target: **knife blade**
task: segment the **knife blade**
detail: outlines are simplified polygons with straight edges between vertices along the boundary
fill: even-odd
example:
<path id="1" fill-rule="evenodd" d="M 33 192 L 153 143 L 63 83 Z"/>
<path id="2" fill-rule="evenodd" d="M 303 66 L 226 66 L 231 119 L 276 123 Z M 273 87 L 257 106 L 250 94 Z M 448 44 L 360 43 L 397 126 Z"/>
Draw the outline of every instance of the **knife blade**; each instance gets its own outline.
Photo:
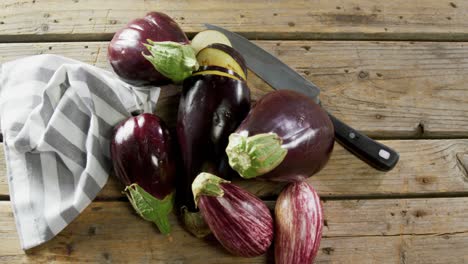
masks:
<path id="1" fill-rule="evenodd" d="M 316 85 L 303 77 L 298 73 L 276 57 L 242 36 L 220 27 L 209 24 L 205 24 L 206 28 L 222 32 L 230 41 L 233 47 L 243 55 L 246 61 L 248 68 L 275 89 L 285 89 L 297 91 L 312 98 L 318 103 L 320 90 Z M 329 113 L 335 129 L 335 136 L 338 142 L 355 155 L 370 165 L 379 170 L 388 171 L 394 168 L 399 159 L 399 154 L 392 149 L 372 139 L 352 128 Z"/>

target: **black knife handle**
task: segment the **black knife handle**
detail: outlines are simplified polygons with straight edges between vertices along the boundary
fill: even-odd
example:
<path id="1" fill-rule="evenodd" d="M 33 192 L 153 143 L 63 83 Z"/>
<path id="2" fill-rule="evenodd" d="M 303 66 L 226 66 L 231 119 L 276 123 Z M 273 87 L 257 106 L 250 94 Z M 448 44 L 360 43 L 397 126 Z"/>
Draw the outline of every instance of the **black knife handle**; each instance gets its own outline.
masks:
<path id="1" fill-rule="evenodd" d="M 380 143 L 353 129 L 332 115 L 329 114 L 334 126 L 335 132 L 335 136 L 339 143 L 362 160 L 378 170 L 384 171 L 388 171 L 394 168 L 399 159 L 399 154 L 392 149 Z"/>

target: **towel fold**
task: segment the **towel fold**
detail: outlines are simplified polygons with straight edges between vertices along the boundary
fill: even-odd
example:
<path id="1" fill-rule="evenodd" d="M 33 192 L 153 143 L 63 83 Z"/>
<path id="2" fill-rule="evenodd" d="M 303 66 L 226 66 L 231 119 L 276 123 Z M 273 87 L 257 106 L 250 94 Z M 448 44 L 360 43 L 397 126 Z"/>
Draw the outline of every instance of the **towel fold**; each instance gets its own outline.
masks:
<path id="1" fill-rule="evenodd" d="M 159 96 L 160 87 L 142 88 L 133 87 L 117 78 L 114 74 L 99 68 L 77 61 L 54 55 L 38 55 L 4 63 L 0 70 L 0 125 L 3 136 L 11 203 L 22 248 L 29 249 L 53 238 L 87 207 L 106 183 L 111 167 L 109 144 L 113 126 L 131 115 L 132 111 L 141 110 L 151 113 Z"/>

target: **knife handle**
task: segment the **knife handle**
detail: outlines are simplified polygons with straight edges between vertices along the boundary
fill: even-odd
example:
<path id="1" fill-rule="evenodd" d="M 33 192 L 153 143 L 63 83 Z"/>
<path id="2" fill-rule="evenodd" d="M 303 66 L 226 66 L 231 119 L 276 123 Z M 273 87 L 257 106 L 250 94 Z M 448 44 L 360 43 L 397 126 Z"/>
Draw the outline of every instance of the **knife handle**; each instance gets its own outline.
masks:
<path id="1" fill-rule="evenodd" d="M 335 137 L 341 145 L 365 162 L 377 169 L 383 171 L 388 171 L 394 168 L 399 159 L 399 154 L 392 149 L 355 130 L 332 115 L 329 114 L 335 129 Z"/>

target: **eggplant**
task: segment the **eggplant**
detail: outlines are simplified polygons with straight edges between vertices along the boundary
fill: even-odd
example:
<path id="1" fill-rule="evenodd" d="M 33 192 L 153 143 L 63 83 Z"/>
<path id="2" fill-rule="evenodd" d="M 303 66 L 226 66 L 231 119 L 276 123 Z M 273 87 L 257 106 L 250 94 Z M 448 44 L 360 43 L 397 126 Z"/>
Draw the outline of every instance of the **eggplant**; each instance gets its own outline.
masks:
<path id="1" fill-rule="evenodd" d="M 182 209 L 183 219 L 188 230 L 197 236 L 206 235 L 206 230 L 200 232 L 196 228 L 203 223 L 195 224 L 200 218 L 197 214 L 191 186 L 196 176 L 202 171 L 207 172 L 219 173 L 219 168 L 224 164 L 223 160 L 228 161 L 225 152 L 229 135 L 235 130 L 250 110 L 250 91 L 245 82 L 224 76 L 209 74 L 192 76 L 184 81 L 179 105 L 177 123 L 177 134 L 184 171 L 177 187 L 177 206 Z"/>
<path id="2" fill-rule="evenodd" d="M 232 46 L 228 38 L 222 33 L 218 31 L 212 30 L 207 30 L 199 32 L 197 35 L 195 35 L 191 42 L 191 44 L 196 53 L 197 53 L 204 48 L 212 44 L 217 43 L 224 44 L 228 46 L 233 47 Z"/>
<path id="3" fill-rule="evenodd" d="M 232 70 L 242 77 L 243 80 L 246 80 L 247 76 L 247 65 L 244 58 L 241 54 L 231 47 L 227 45 L 218 43 L 215 43 L 208 46 L 197 53 L 196 57 L 200 66 L 217 66 L 227 68 Z"/>
<path id="4" fill-rule="evenodd" d="M 328 161 L 334 145 L 334 130 L 332 122 L 325 111 L 310 98 L 300 93 L 288 90 L 278 90 L 270 93 L 261 98 L 233 134 L 229 138 L 229 144 L 226 150 L 231 167 L 246 179 L 257 177 L 274 181 L 301 181 L 320 171 Z"/>
<path id="5" fill-rule="evenodd" d="M 319 197 L 313 187 L 305 182 L 295 182 L 287 185 L 278 197 L 275 208 L 275 264 L 305 263 L 313 263 L 319 248 L 322 235 L 323 223 L 323 212 Z"/>
<path id="6" fill-rule="evenodd" d="M 166 14 L 158 12 L 150 12 L 145 17 L 136 19 L 130 22 L 123 28 L 116 32 L 108 47 L 108 59 L 115 73 L 123 80 L 134 85 L 162 85 L 170 83 L 174 79 L 178 81 L 185 76 L 190 74 L 190 69 L 196 69 L 198 65 L 196 62 L 195 54 L 189 43 L 188 38 L 176 22 Z M 170 52 L 171 56 L 164 55 L 163 52 Z M 157 67 L 152 65 L 156 63 Z"/>
<path id="7" fill-rule="evenodd" d="M 273 219 L 269 209 L 264 202 L 252 194 L 221 178 L 209 173 L 201 173 L 194 181 L 192 187 L 195 201 L 204 219 L 217 239 L 223 247 L 236 256 L 249 257 L 254 257 L 264 254 L 270 246 L 273 240 Z"/>
<path id="8" fill-rule="evenodd" d="M 155 115 L 147 113 L 144 113 L 137 116 L 131 117 L 123 121 L 115 127 L 111 143 L 111 156 L 116 177 L 125 187 L 124 191 L 135 210 L 141 217 L 148 221 L 154 222 L 162 233 L 166 234 L 170 233 L 170 226 L 168 217 L 173 207 L 175 186 L 176 164 L 172 138 L 165 124 L 160 118 Z"/>

